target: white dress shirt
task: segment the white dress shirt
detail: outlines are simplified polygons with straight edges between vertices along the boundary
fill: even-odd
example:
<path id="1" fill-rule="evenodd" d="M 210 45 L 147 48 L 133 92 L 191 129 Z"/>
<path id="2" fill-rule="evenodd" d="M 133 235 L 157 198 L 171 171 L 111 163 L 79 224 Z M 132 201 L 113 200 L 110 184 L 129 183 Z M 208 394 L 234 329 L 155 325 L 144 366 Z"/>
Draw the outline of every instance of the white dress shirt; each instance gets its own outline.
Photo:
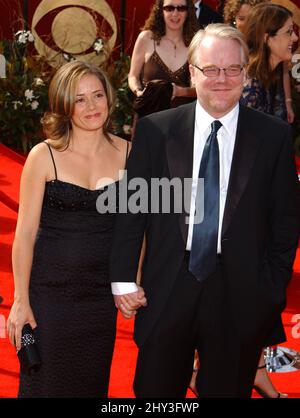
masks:
<path id="1" fill-rule="evenodd" d="M 201 1 L 203 0 L 200 0 L 196 2 L 195 1 L 194 6 L 195 6 L 197 19 L 199 18 L 201 7 Z"/>
<path id="2" fill-rule="evenodd" d="M 218 120 L 222 123 L 222 127 L 218 131 L 217 135 L 219 150 L 220 176 L 220 185 L 219 226 L 217 252 L 221 254 L 221 231 L 228 186 L 231 165 L 236 134 L 239 109 L 238 103 L 230 112 Z M 188 236 L 186 249 L 190 251 L 191 247 L 193 230 L 193 224 L 195 209 L 195 201 L 196 197 L 198 176 L 199 172 L 201 159 L 206 141 L 211 132 L 211 123 L 216 119 L 209 115 L 197 101 L 195 117 L 194 143 L 193 162 L 193 176 L 190 213 Z"/>
<path id="3" fill-rule="evenodd" d="M 221 254 L 221 231 L 228 186 L 236 134 L 239 111 L 239 104 L 237 104 L 230 112 L 218 120 L 223 124 L 217 134 L 219 149 L 220 175 L 220 197 L 219 226 L 217 252 Z M 205 111 L 197 100 L 195 115 L 194 143 L 193 158 L 193 178 L 191 198 L 190 214 L 188 234 L 186 249 L 190 251 L 192 240 L 194 214 L 195 212 L 195 203 L 199 170 L 202 156 L 206 140 L 211 132 L 211 124 L 215 119 Z M 136 292 L 138 286 L 133 282 L 115 282 L 110 284 L 114 295 L 119 295 Z"/>

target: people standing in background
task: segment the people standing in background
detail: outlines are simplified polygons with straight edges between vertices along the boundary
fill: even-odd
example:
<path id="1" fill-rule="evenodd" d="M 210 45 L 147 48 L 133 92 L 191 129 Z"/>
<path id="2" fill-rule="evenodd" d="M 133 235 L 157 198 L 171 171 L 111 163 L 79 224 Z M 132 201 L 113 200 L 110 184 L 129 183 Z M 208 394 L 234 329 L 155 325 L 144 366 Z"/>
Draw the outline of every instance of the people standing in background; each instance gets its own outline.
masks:
<path id="1" fill-rule="evenodd" d="M 244 31 L 250 52 L 247 70 L 249 80 L 243 92 L 242 99 L 242 103 L 259 110 L 272 115 L 277 116 L 284 120 L 288 121 L 287 106 L 290 102 L 291 98 L 285 96 L 283 85 L 283 68 L 284 62 L 291 62 L 293 45 L 298 39 L 294 31 L 293 24 L 292 13 L 287 9 L 281 6 L 267 2 L 256 5 L 250 12 Z"/>
<path id="2" fill-rule="evenodd" d="M 238 29 L 243 32 L 250 11 L 252 7 L 253 7 L 257 4 L 267 1 L 268 0 L 226 0 L 224 4 L 224 22 L 230 24 Z"/>
<path id="3" fill-rule="evenodd" d="M 200 27 L 203 28 L 209 24 L 212 23 L 222 23 L 223 19 L 222 15 L 203 2 L 203 0 L 193 0 L 196 12 L 196 14 Z"/>
<path id="4" fill-rule="evenodd" d="M 281 118 L 287 121 L 287 104 L 290 104 L 290 99 L 285 97 L 283 85 L 283 65 L 291 60 L 292 56 L 292 47 L 297 38 L 293 30 L 293 25 L 292 14 L 288 9 L 267 2 L 263 2 L 250 9 L 244 29 L 245 36 L 250 50 L 248 70 L 247 70 L 249 79 L 243 91 L 241 101 L 244 105 Z M 265 397 L 287 397 L 287 395 L 278 392 L 267 375 L 263 352 L 259 364 L 255 382 L 255 387 L 260 394 Z M 269 346 L 276 345 L 286 340 L 285 334 L 281 318 L 280 316 L 274 329 L 266 339 L 265 346 Z"/>
<path id="5" fill-rule="evenodd" d="M 198 27 L 192 0 L 156 0 L 152 8 L 149 16 L 136 41 L 133 51 L 128 79 L 129 86 L 136 97 L 135 108 L 140 117 L 141 116 L 189 102 L 195 99 L 195 89 L 190 87 L 190 77 L 187 59 L 188 47 L 191 40 Z"/>
<path id="6" fill-rule="evenodd" d="M 266 0 L 228 0 L 225 2 L 224 15 L 224 22 L 229 23 L 237 28 L 243 32 L 245 31 L 247 20 L 252 8 L 261 3 L 266 3 Z M 293 110 L 291 92 L 291 83 L 289 71 L 290 64 L 290 60 L 283 62 L 283 77 L 282 75 L 283 83 L 283 87 L 285 99 L 285 107 L 286 119 L 289 123 L 293 123 L 295 115 Z"/>

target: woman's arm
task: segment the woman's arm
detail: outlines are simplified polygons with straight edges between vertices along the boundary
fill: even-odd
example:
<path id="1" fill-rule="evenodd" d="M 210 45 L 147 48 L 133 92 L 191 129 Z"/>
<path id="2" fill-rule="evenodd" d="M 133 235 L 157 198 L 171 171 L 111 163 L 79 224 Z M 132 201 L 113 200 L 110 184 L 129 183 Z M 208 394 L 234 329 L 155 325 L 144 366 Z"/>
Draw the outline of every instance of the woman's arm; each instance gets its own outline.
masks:
<path id="1" fill-rule="evenodd" d="M 28 322 L 33 329 L 37 326 L 30 306 L 29 295 L 29 283 L 31 271 L 34 245 L 39 225 L 45 185 L 46 177 L 46 173 L 49 166 L 46 153 L 49 153 L 45 144 L 40 144 L 33 148 L 28 156 L 22 172 L 20 188 L 20 201 L 18 219 L 12 251 L 12 259 L 15 291 L 14 292 L 14 301 L 8 318 L 7 325 L 8 334 L 12 344 L 16 343 L 17 350 L 21 349 L 21 334 L 23 326 Z"/>
<path id="2" fill-rule="evenodd" d="M 139 260 L 137 275 L 136 280 L 137 285 L 141 286 L 142 272 L 142 268 L 145 255 L 146 247 L 146 242 L 145 237 L 144 235 L 142 247 Z"/>
<path id="3" fill-rule="evenodd" d="M 177 97 L 196 97 L 196 91 L 194 87 L 185 87 L 179 86 L 174 83 L 172 83 L 173 85 L 173 93 L 172 98 Z"/>
<path id="4" fill-rule="evenodd" d="M 128 76 L 128 82 L 129 86 L 132 91 L 136 96 L 140 96 L 142 93 L 144 88 L 141 83 L 140 77 L 143 66 L 145 62 L 145 56 L 147 49 L 148 44 L 149 46 L 150 35 L 150 31 L 142 31 L 139 35 L 136 41 L 133 52 L 131 62 L 130 70 Z"/>
<path id="5" fill-rule="evenodd" d="M 289 72 L 289 64 L 286 60 L 283 64 L 283 85 L 285 100 L 287 112 L 287 119 L 290 124 L 292 124 L 294 120 L 295 115 L 292 106 L 291 88 L 291 84 Z"/>

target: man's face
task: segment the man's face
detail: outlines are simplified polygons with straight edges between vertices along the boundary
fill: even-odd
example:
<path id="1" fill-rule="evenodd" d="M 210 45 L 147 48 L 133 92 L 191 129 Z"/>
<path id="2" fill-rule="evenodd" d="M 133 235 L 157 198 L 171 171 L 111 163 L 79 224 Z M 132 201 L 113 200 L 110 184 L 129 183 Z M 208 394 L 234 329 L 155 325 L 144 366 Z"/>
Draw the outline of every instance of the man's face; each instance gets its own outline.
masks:
<path id="1" fill-rule="evenodd" d="M 243 84 L 245 77 L 245 70 L 243 69 L 240 74 L 234 77 L 225 76 L 224 71 L 220 71 L 219 76 L 213 77 L 207 77 L 198 69 L 190 64 L 191 79 L 196 89 L 197 98 L 201 105 L 209 114 L 215 118 L 220 118 L 229 112 L 239 101 L 243 88 Z M 241 47 L 237 41 L 233 40 L 222 39 L 212 36 L 206 36 L 203 40 L 196 54 L 194 63 L 199 67 L 203 68 L 212 66 L 220 68 L 225 68 L 232 66 L 243 65 L 241 51 Z"/>

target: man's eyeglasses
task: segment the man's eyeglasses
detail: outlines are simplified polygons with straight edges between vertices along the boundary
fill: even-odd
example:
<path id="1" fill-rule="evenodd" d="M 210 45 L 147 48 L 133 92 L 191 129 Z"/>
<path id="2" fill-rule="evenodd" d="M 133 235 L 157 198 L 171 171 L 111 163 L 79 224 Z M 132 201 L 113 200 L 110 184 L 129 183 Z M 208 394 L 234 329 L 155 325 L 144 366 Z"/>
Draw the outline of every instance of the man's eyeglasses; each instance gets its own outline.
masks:
<path id="1" fill-rule="evenodd" d="M 244 66 L 240 65 L 233 65 L 226 68 L 219 68 L 214 66 L 210 66 L 202 68 L 201 68 L 196 65 L 192 65 L 196 68 L 202 72 L 204 76 L 214 78 L 212 77 L 217 77 L 221 74 L 220 73 L 223 69 L 225 76 L 232 77 L 236 77 L 240 75 L 242 70 L 243 70 Z"/>
<path id="2" fill-rule="evenodd" d="M 172 5 L 166 5 L 162 7 L 163 10 L 167 12 L 174 12 L 175 10 L 175 9 L 179 12 L 186 12 L 188 10 L 188 6 L 186 5 L 180 5 L 176 6 Z"/>

